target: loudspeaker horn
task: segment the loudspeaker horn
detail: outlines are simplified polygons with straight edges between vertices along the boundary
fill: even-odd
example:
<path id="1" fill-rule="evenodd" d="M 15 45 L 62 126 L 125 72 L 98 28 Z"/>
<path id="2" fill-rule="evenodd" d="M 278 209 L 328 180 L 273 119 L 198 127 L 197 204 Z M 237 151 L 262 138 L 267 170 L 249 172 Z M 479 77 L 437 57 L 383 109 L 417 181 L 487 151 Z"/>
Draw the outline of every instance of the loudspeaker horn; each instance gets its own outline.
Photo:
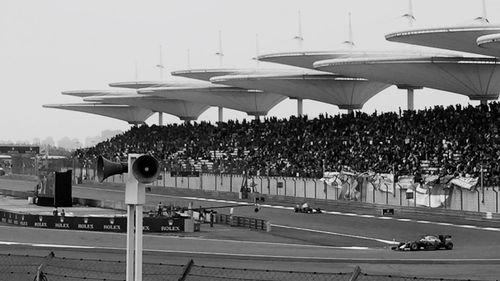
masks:
<path id="1" fill-rule="evenodd" d="M 103 182 L 107 177 L 117 174 L 127 173 L 128 171 L 128 163 L 124 162 L 118 163 L 120 162 L 113 162 L 101 156 L 99 156 L 97 160 L 97 177 L 99 182 Z"/>
<path id="2" fill-rule="evenodd" d="M 160 171 L 159 164 L 157 160 L 153 157 L 149 155 L 142 155 L 136 159 L 132 165 L 132 173 L 135 178 L 142 183 L 150 183 L 156 180 Z"/>

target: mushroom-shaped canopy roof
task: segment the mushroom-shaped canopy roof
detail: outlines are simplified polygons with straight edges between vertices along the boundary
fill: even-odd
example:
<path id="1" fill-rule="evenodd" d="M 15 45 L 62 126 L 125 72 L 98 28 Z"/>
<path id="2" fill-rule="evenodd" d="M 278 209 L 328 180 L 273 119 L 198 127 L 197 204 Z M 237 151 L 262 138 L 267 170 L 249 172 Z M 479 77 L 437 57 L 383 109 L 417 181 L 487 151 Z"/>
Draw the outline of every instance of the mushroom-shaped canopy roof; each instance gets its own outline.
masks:
<path id="1" fill-rule="evenodd" d="M 258 60 L 263 61 L 276 63 L 293 66 L 310 69 L 314 69 L 314 63 L 318 61 L 330 59 L 350 58 L 369 57 L 389 57 L 397 55 L 411 55 L 420 54 L 423 52 L 411 51 L 375 51 L 352 49 L 344 49 L 346 50 L 326 51 L 293 52 L 276 53 L 263 55 L 257 57 Z"/>
<path id="2" fill-rule="evenodd" d="M 227 75 L 245 74 L 266 73 L 286 73 L 291 70 L 285 69 L 234 69 L 216 68 L 214 69 L 199 69 L 181 70 L 172 72 L 172 75 L 177 76 L 206 81 L 211 81 L 209 80 L 213 77 Z"/>
<path id="3" fill-rule="evenodd" d="M 452 57 L 396 57 L 389 59 L 379 58 L 339 59 L 320 61 L 315 63 L 315 67 L 323 71 L 328 71 L 345 75 L 354 75 L 374 81 L 379 81 L 397 85 L 418 87 L 422 86 L 451 92 L 465 95 L 474 100 L 485 100 L 497 99 L 500 92 L 500 63 L 498 59 L 492 58 Z"/>
<path id="4" fill-rule="evenodd" d="M 489 56 L 500 57 L 500 50 L 497 48 L 490 48 L 486 45 L 483 45 L 477 40 L 481 37 L 487 35 L 500 33 L 500 25 L 483 24 L 483 25 L 456 26 L 454 27 L 442 27 L 426 29 L 415 29 L 391 33 L 385 36 L 388 41 L 399 42 L 430 47 L 438 48 L 484 55 Z"/>
<path id="5" fill-rule="evenodd" d="M 218 69 L 195 69 L 183 70 L 173 71 L 171 74 L 174 76 L 179 76 L 194 79 L 206 81 L 209 81 L 211 77 L 229 74 L 236 72 L 241 69 L 234 69 L 220 68 Z"/>
<path id="6" fill-rule="evenodd" d="M 109 96 L 97 97 L 89 97 L 84 99 L 85 101 L 94 102 L 98 102 L 106 104 L 117 104 L 133 106 L 144 108 L 157 112 L 164 112 L 176 116 L 185 121 L 196 120 L 208 107 L 207 105 L 183 100 L 172 100 L 159 97 L 144 95 L 132 94 L 134 95 Z"/>
<path id="7" fill-rule="evenodd" d="M 249 89 L 258 89 L 267 92 L 278 93 L 293 98 L 310 99 L 336 105 L 341 109 L 361 109 L 365 102 L 376 94 L 390 86 L 389 84 L 369 81 L 363 78 L 354 78 L 331 74 L 314 73 L 302 74 L 284 75 L 274 74 L 244 75 L 229 75 L 211 78 L 212 82 Z"/>
<path id="8" fill-rule="evenodd" d="M 478 46 L 484 48 L 498 51 L 498 54 L 500 54 L 500 33 L 494 33 L 496 34 L 491 34 L 480 36 L 476 41 Z"/>
<path id="9" fill-rule="evenodd" d="M 135 93 L 135 91 L 128 91 L 120 90 L 122 91 L 114 90 L 74 90 L 72 91 L 63 91 L 62 94 L 65 95 L 80 97 L 101 96 L 122 95 Z"/>
<path id="10" fill-rule="evenodd" d="M 112 87 L 123 88 L 134 89 L 138 89 L 152 87 L 162 85 L 167 82 L 163 81 L 128 81 L 124 82 L 118 82 L 110 83 L 109 86 Z"/>
<path id="11" fill-rule="evenodd" d="M 220 106 L 245 112 L 250 115 L 266 115 L 271 108 L 286 98 L 285 96 L 278 94 L 232 87 L 211 84 L 205 85 L 198 84 L 189 86 L 179 87 L 150 88 L 140 90 L 139 94 L 151 95 L 168 99 L 177 99 L 200 103 L 213 106 Z"/>
<path id="12" fill-rule="evenodd" d="M 42 106 L 45 108 L 51 108 L 68 110 L 89 113 L 113 118 L 125 121 L 131 124 L 142 124 L 154 113 L 149 109 L 125 105 L 106 105 L 98 103 L 74 103 L 70 104 L 47 104 Z"/>

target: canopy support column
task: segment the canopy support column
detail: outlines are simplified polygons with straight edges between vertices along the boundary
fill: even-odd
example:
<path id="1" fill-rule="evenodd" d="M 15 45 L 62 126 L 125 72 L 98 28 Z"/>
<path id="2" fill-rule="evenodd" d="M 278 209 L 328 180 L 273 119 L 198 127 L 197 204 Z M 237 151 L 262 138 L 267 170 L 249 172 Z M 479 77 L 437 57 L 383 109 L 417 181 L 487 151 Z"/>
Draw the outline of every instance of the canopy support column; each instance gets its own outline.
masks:
<path id="1" fill-rule="evenodd" d="M 414 89 L 412 88 L 408 88 L 407 91 L 407 109 L 413 111 L 414 109 Z"/>
<path id="2" fill-rule="evenodd" d="M 163 126 L 163 114 L 162 112 L 158 112 L 158 126 Z"/>
<path id="3" fill-rule="evenodd" d="M 413 111 L 414 109 L 414 90 L 416 89 L 420 89 L 424 88 L 420 86 L 404 85 L 397 85 L 397 88 L 400 89 L 406 89 L 407 91 L 407 110 L 409 110 Z"/>
<path id="4" fill-rule="evenodd" d="M 218 109 L 218 120 L 219 122 L 223 122 L 223 107 L 219 106 Z"/>
<path id="5" fill-rule="evenodd" d="M 297 115 L 298 117 L 302 117 L 303 115 L 303 99 L 301 98 L 297 98 Z"/>

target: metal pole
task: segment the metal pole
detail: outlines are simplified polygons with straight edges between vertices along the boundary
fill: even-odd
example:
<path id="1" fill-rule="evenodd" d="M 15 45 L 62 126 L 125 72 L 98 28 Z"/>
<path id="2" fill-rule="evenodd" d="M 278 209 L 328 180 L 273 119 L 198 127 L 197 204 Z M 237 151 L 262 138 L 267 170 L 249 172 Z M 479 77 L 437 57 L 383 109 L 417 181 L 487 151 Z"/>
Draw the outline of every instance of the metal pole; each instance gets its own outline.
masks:
<path id="1" fill-rule="evenodd" d="M 294 197 L 296 197 L 296 186 L 297 188 L 296 183 L 296 179 L 294 179 Z"/>
<path id="2" fill-rule="evenodd" d="M 258 177 L 260 178 L 260 192 L 262 195 L 263 191 L 263 178 L 262 177 Z"/>
<path id="3" fill-rule="evenodd" d="M 460 189 L 460 203 L 461 209 L 463 212 L 463 192 L 461 188 Z"/>
<path id="4" fill-rule="evenodd" d="M 429 209 L 431 206 L 431 190 L 428 190 L 429 194 L 428 192 Z"/>
<path id="5" fill-rule="evenodd" d="M 304 198 L 306 198 L 306 181 L 304 178 Z"/>
<path id="6" fill-rule="evenodd" d="M 284 181 L 284 195 L 286 198 L 287 194 L 287 188 L 286 179 L 284 178 L 283 177 Z"/>
<path id="7" fill-rule="evenodd" d="M 495 190 L 493 186 L 492 190 L 495 192 L 496 196 L 495 197 L 496 207 L 496 213 L 498 213 L 498 191 Z"/>
<path id="8" fill-rule="evenodd" d="M 477 200 L 478 198 L 477 203 L 478 201 L 478 210 L 476 211 L 480 212 L 480 196 L 479 192 L 480 194 L 479 190 L 477 190 L 478 194 Z"/>
<path id="9" fill-rule="evenodd" d="M 402 190 L 401 188 L 399 193 L 400 201 L 399 199 L 400 202 L 400 206 L 402 206 Z"/>
<path id="10" fill-rule="evenodd" d="M 325 200 L 327 200 L 327 189 L 328 191 L 327 187 L 327 183 L 325 182 L 324 182 L 323 181 L 324 187 Z"/>
<path id="11" fill-rule="evenodd" d="M 133 281 L 134 275 L 134 252 L 135 246 L 134 231 L 135 213 L 135 209 L 133 204 L 127 204 L 127 239 L 126 262 L 126 281 Z"/>
<path id="12" fill-rule="evenodd" d="M 143 238 L 143 205 L 136 205 L 135 208 L 136 220 L 136 224 L 135 247 L 135 281 L 142 281 L 142 266 Z"/>
<path id="13" fill-rule="evenodd" d="M 375 203 L 375 188 L 372 184 L 372 203 Z"/>
<path id="14" fill-rule="evenodd" d="M 481 163 L 480 167 L 481 171 L 480 172 L 481 188 L 482 196 L 482 203 L 486 202 L 485 201 L 485 193 L 483 179 L 484 179 L 483 174 L 483 167 Z"/>
<path id="15" fill-rule="evenodd" d="M 314 179 L 313 178 L 314 184 L 314 198 L 316 201 L 317 197 L 317 181 Z"/>

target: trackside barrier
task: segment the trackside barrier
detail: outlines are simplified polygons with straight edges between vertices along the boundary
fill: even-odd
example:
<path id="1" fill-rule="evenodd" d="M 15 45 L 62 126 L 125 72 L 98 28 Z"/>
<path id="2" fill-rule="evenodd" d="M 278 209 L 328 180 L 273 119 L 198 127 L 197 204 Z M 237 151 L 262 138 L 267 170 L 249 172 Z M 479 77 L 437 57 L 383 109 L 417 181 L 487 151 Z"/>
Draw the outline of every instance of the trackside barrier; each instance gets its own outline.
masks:
<path id="1" fill-rule="evenodd" d="M 383 208 L 395 208 L 395 216 L 402 216 L 406 215 L 413 216 L 427 217 L 431 218 L 435 215 L 442 215 L 464 219 L 477 220 L 482 220 L 486 219 L 486 213 L 491 211 L 492 215 L 490 220 L 500 221 L 500 214 L 498 209 L 499 199 L 500 195 L 497 188 L 485 188 L 485 192 L 492 192 L 485 199 L 485 207 L 481 207 L 481 212 L 477 212 L 477 207 L 469 208 L 460 208 L 460 201 L 467 201 L 466 192 L 473 194 L 473 204 L 478 204 L 478 197 L 477 192 L 470 192 L 461 190 L 456 188 L 447 192 L 451 195 L 451 200 L 443 208 L 431 208 L 423 206 L 416 206 L 414 202 L 408 203 L 409 200 L 403 199 L 406 196 L 404 191 L 397 191 L 398 205 L 386 205 L 384 196 L 384 203 L 381 204 L 372 199 L 372 194 L 379 191 L 363 189 L 363 197 L 367 199 L 362 201 L 342 200 L 335 199 L 338 194 L 337 189 L 329 186 L 325 189 L 323 183 L 318 181 L 318 186 L 327 191 L 327 198 L 305 199 L 304 197 L 291 195 L 283 196 L 269 195 L 265 193 L 249 193 L 249 201 L 252 202 L 254 197 L 264 197 L 266 202 L 271 201 L 286 204 L 293 206 L 307 201 L 321 208 L 350 212 L 379 215 Z M 178 188 L 169 187 L 168 189 L 163 186 L 149 186 L 147 193 L 164 194 L 179 196 L 196 196 L 230 200 L 234 200 L 238 198 L 240 187 L 232 186 L 239 191 L 234 192 L 218 191 L 213 190 L 209 191 L 199 188 L 196 189 Z M 86 181 L 85 186 L 101 187 L 109 189 L 123 190 L 123 184 L 117 183 L 108 183 L 102 184 L 91 181 Z M 124 210 L 125 206 L 123 202 L 113 202 L 105 200 L 96 206 L 100 207 Z M 24 198 L 33 195 L 29 192 L 20 192 L 3 189 L 0 189 L 0 194 Z M 286 184 L 288 190 L 302 187 L 302 192 L 306 180 L 297 178 Z M 260 191 L 261 189 L 266 192 L 266 186 L 268 183 L 268 178 L 264 177 L 254 179 L 257 185 L 253 190 Z M 74 198 L 74 204 L 93 206 L 91 201 L 81 202 Z M 233 175 L 233 184 L 241 179 L 235 180 L 237 177 Z M 226 179 L 225 182 L 231 182 Z"/>
<path id="2" fill-rule="evenodd" d="M 81 216 L 60 216 L 38 215 L 17 213 L 6 211 L 0 209 L 0 222 L 26 227 L 53 229 L 64 229 L 107 232 L 125 232 L 127 225 L 127 218 L 123 216 L 103 217 Z M 186 224 L 189 224 L 185 218 L 144 217 L 143 232 L 181 232 L 185 231 Z"/>
<path id="3" fill-rule="evenodd" d="M 267 226 L 268 224 L 266 220 L 238 216 L 222 214 L 217 214 L 216 218 L 216 222 L 223 224 L 228 225 L 235 227 L 245 227 L 251 229 L 255 229 L 267 231 Z"/>
<path id="4" fill-rule="evenodd" d="M 364 273 L 362 269 L 357 266 L 346 264 L 344 271 L 334 272 L 310 272 L 287 270 L 276 270 L 272 268 L 272 263 L 265 268 L 260 269 L 243 267 L 235 268 L 224 266 L 214 266 L 198 265 L 192 260 L 186 262 L 184 257 L 177 260 L 169 259 L 168 263 L 157 263 L 143 262 L 143 280 L 159 281 L 168 280 L 272 280 L 305 281 L 394 281 L 408 280 L 419 281 L 440 281 L 444 280 L 473 281 L 478 279 L 450 279 L 410 276 L 403 276 L 386 273 L 385 275 Z M 74 281 L 95 280 L 125 280 L 125 261 L 121 260 L 61 257 L 57 254 L 50 254 L 46 256 L 19 255 L 6 253 L 0 253 L 0 270 L 3 280 L 36 280 L 39 263 L 43 263 L 43 280 L 70 280 Z"/>
<path id="5" fill-rule="evenodd" d="M 290 206 L 294 206 L 302 203 L 306 201 L 313 204 L 317 207 L 327 209 L 364 214 L 380 215 L 383 208 L 393 208 L 395 211 L 395 216 L 413 216 L 423 218 L 431 218 L 437 215 L 443 215 L 452 218 L 474 220 L 485 220 L 487 210 L 483 210 L 479 212 L 472 210 L 462 210 L 448 207 L 444 208 L 431 208 L 423 206 L 415 206 L 413 202 L 409 204 L 403 200 L 403 205 L 390 205 L 373 203 L 369 196 L 372 192 L 372 189 L 369 192 L 363 191 L 367 196 L 366 202 L 343 200 L 336 200 L 329 196 L 335 197 L 335 192 L 332 187 L 332 190 L 328 189 L 328 199 L 305 199 L 302 197 L 269 195 L 262 193 L 250 193 L 248 201 L 252 203 L 255 197 L 263 197 L 266 202 L 274 202 Z M 218 199 L 234 200 L 238 198 L 238 192 L 208 191 L 200 189 L 195 190 L 171 187 L 167 188 L 160 186 L 151 186 L 150 192 L 156 194 L 165 194 L 179 196 L 195 196 Z M 93 182 L 86 182 L 87 186 L 110 188 L 118 190 L 123 190 L 123 186 L 118 184 L 100 184 Z M 500 221 L 500 213 L 491 210 L 493 221 Z M 303 186 L 303 181 L 297 180 L 297 186 Z M 459 193 L 459 189 L 455 189 L 455 195 Z M 266 185 L 266 178 L 263 178 L 264 185 Z M 255 181 L 260 185 L 260 180 Z M 295 185 L 292 180 L 291 186 Z M 498 201 L 493 198 L 492 202 Z M 460 200 L 459 196 L 454 198 Z M 404 191 L 401 196 L 405 196 Z M 496 204 L 491 204 L 494 208 Z M 475 200 L 477 203 L 477 194 Z"/>
<path id="6" fill-rule="evenodd" d="M 412 199 L 406 199 L 406 191 L 398 189 L 393 193 L 388 194 L 384 191 L 365 186 L 358 188 L 359 195 L 354 198 L 348 197 L 340 189 L 325 184 L 317 179 L 295 177 L 249 176 L 225 173 L 200 173 L 195 176 L 180 176 L 164 169 L 154 185 L 158 186 L 217 191 L 238 193 L 246 178 L 248 185 L 252 184 L 252 191 L 256 191 L 262 194 L 273 196 L 277 195 L 289 197 L 296 197 L 306 199 L 314 199 L 358 201 L 377 204 L 384 204 L 394 206 L 424 206 L 431 207 L 430 195 L 424 200 L 419 201 Z M 499 207 L 500 195 L 498 191 L 500 187 L 487 187 L 483 189 L 479 187 L 473 191 L 455 188 L 445 191 L 448 198 L 439 208 L 479 212 L 486 212 L 499 213 Z M 95 180 L 96 170 L 88 162 L 82 169 L 82 164 L 75 159 L 72 165 L 65 168 L 73 170 L 74 183 L 77 184 Z M 106 183 L 124 184 L 126 178 L 126 174 L 112 176 L 105 180 Z M 12 177 L 17 175 L 8 175 Z"/>
<path id="7" fill-rule="evenodd" d="M 280 196 L 286 198 L 293 197 L 300 201 L 311 200 L 324 200 L 330 202 L 331 200 L 347 202 L 360 202 L 391 206 L 412 207 L 422 207 L 430 209 L 430 197 L 422 201 L 417 205 L 417 200 L 407 198 L 406 190 L 398 189 L 393 193 L 389 193 L 375 189 L 370 186 L 363 186 L 359 190 L 359 196 L 353 197 L 347 197 L 339 189 L 315 179 L 303 178 L 289 178 L 261 176 L 257 177 L 247 177 L 247 185 L 253 184 L 251 190 L 267 196 Z M 241 186 L 245 183 L 243 175 L 200 173 L 198 177 L 172 177 L 169 171 L 162 171 L 160 179 L 154 183 L 157 188 L 174 187 L 186 190 L 193 190 L 208 191 L 221 195 L 219 192 L 232 193 L 234 198 L 238 198 Z M 432 210 L 449 209 L 470 212 L 484 213 L 489 212 L 499 215 L 500 195 L 498 191 L 500 187 L 485 187 L 484 190 L 478 189 L 471 191 L 458 188 L 452 188 L 444 192 L 448 199 L 441 206 Z M 84 174 L 87 179 L 94 179 L 94 170 L 89 168 L 83 169 L 75 168 L 74 176 Z M 123 179 L 110 177 L 107 184 L 120 185 L 123 189 Z M 87 184 L 93 181 L 82 181 Z"/>

